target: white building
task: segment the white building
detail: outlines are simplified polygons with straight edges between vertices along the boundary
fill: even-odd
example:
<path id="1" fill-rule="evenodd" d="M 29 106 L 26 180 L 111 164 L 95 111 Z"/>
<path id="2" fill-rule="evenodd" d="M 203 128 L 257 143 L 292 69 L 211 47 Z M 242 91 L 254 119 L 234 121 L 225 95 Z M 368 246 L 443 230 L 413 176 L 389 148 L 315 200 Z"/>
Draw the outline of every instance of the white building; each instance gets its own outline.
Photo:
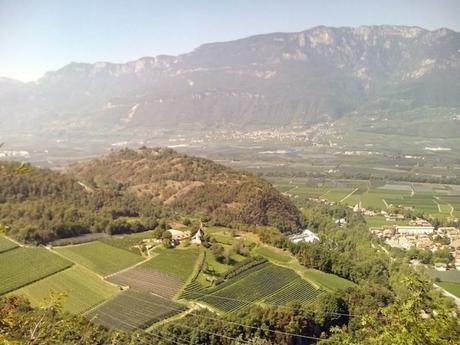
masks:
<path id="1" fill-rule="evenodd" d="M 430 226 L 397 226 L 396 228 L 398 233 L 401 234 L 409 234 L 414 235 L 425 234 L 429 234 L 433 233 L 434 229 L 434 227 Z"/>
<path id="2" fill-rule="evenodd" d="M 320 240 L 318 236 L 310 230 L 306 229 L 300 234 L 296 234 L 289 236 L 289 240 L 290 238 L 291 242 L 296 243 L 302 242 L 311 243 L 316 242 Z"/>
<path id="3" fill-rule="evenodd" d="M 191 243 L 197 244 L 201 244 L 202 243 L 202 239 L 204 234 L 201 228 L 201 226 L 199 229 L 192 238 L 191 241 Z"/>
<path id="4" fill-rule="evenodd" d="M 172 229 L 168 229 L 167 232 L 171 233 L 171 239 L 174 241 L 180 241 L 186 239 L 190 237 L 190 231 L 183 231 Z"/>

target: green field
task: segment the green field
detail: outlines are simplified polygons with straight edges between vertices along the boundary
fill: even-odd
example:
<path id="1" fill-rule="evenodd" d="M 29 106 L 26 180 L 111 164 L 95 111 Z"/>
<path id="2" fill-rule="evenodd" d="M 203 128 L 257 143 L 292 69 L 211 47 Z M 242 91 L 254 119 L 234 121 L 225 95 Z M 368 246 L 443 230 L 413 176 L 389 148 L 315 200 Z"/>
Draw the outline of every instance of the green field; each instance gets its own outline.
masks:
<path id="1" fill-rule="evenodd" d="M 142 243 L 142 240 L 145 239 L 153 238 L 153 231 L 146 231 L 142 232 L 133 234 L 112 236 L 104 238 L 99 241 L 104 243 L 133 253 L 138 255 L 142 255 L 139 249 L 134 247 Z"/>
<path id="2" fill-rule="evenodd" d="M 252 252 L 253 254 L 258 255 L 265 257 L 270 260 L 281 263 L 287 263 L 293 260 L 293 259 L 288 253 L 265 246 L 257 246 Z"/>
<path id="3" fill-rule="evenodd" d="M 64 293 L 66 297 L 63 301 L 63 310 L 77 314 L 85 311 L 111 297 L 118 293 L 121 290 L 117 287 L 104 281 L 95 274 L 80 266 L 74 266 L 70 268 L 15 291 L 14 295 L 23 295 L 27 297 L 33 306 L 40 306 L 49 295 L 50 291 L 60 293 Z"/>
<path id="4" fill-rule="evenodd" d="M 95 272 L 105 276 L 106 275 L 114 273 L 142 261 L 142 257 L 134 254 L 126 250 L 120 249 L 104 243 L 96 241 L 91 243 L 73 246 L 55 248 L 56 251 L 73 261 L 82 265 Z"/>
<path id="5" fill-rule="evenodd" d="M 422 183 L 398 182 L 374 182 L 362 180 L 339 180 L 325 179 L 320 182 L 306 178 L 301 178 L 291 179 L 287 182 L 285 178 L 280 178 L 277 180 L 273 181 L 278 190 L 294 197 L 311 198 L 322 198 L 330 201 L 343 203 L 347 205 L 352 206 L 361 203 L 363 207 L 373 209 L 386 209 L 387 205 L 411 207 L 428 215 L 441 217 L 460 216 L 460 194 L 458 190 L 449 185 Z"/>
<path id="6" fill-rule="evenodd" d="M 150 260 L 140 266 L 140 267 L 153 269 L 157 271 L 169 274 L 169 275 L 177 277 L 185 282 L 192 273 L 194 269 L 200 252 L 200 247 L 192 246 L 185 249 L 175 248 L 177 249 L 171 249 L 159 248 L 154 250 L 155 256 Z"/>
<path id="7" fill-rule="evenodd" d="M 459 298 L 460 298 L 460 283 L 448 282 L 440 282 L 436 284 L 440 286 L 443 288 L 447 291 Z"/>
<path id="8" fill-rule="evenodd" d="M 3 236 L 0 236 L 0 253 L 16 248 L 18 245 L 10 240 Z"/>
<path id="9" fill-rule="evenodd" d="M 87 317 L 110 329 L 115 328 L 125 330 L 134 330 L 138 328 L 146 328 L 156 322 L 172 316 L 186 309 L 185 307 L 172 301 L 143 292 L 138 292 L 133 290 L 129 290 L 122 293 L 88 313 Z"/>
<path id="10" fill-rule="evenodd" d="M 440 281 L 445 282 L 449 282 L 460 283 L 460 271 L 456 270 L 440 271 L 438 271 L 434 269 L 428 269 L 428 272 L 432 278 L 438 278 Z"/>
<path id="11" fill-rule="evenodd" d="M 72 263 L 52 253 L 44 248 L 17 248 L 0 254 L 0 277 L 3 277 L 0 281 L 0 295 L 17 289 L 22 287 L 70 267 Z"/>
<path id="12" fill-rule="evenodd" d="M 315 283 L 321 287 L 327 289 L 331 291 L 335 291 L 339 289 L 345 289 L 349 287 L 354 287 L 355 285 L 354 283 L 348 280 L 333 274 L 327 273 L 314 269 L 309 269 L 302 266 L 301 267 L 302 276 L 309 281 Z"/>
<path id="13" fill-rule="evenodd" d="M 209 294 L 198 299 L 220 310 L 227 312 L 232 312 L 246 307 L 254 303 L 262 302 L 278 292 L 281 294 L 273 299 L 276 301 L 280 300 L 282 294 L 280 291 L 294 281 L 301 279 L 293 270 L 271 264 L 262 265 L 262 268 L 254 271 L 249 274 L 227 282 L 210 291 Z M 312 285 L 303 280 L 303 288 L 314 299 L 316 289 Z M 289 302 L 300 300 L 298 295 L 290 295 L 282 297 Z M 306 302 L 305 299 L 300 302 Z"/>

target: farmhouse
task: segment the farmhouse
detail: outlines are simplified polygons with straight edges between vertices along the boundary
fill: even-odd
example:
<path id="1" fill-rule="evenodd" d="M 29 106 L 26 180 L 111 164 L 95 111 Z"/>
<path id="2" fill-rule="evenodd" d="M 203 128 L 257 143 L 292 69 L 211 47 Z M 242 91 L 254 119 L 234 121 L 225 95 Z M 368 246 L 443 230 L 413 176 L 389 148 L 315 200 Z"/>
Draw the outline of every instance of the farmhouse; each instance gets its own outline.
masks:
<path id="1" fill-rule="evenodd" d="M 201 226 L 199 229 L 192 238 L 191 241 L 191 243 L 197 244 L 201 244 L 202 243 L 202 239 L 204 234 L 201 228 Z"/>
<path id="2" fill-rule="evenodd" d="M 296 234 L 289 236 L 289 238 L 293 243 L 304 242 L 311 243 L 316 242 L 320 240 L 318 236 L 310 230 L 306 229 L 300 234 Z"/>
<path id="3" fill-rule="evenodd" d="M 401 234 L 408 234 L 415 235 L 424 234 L 428 234 L 433 233 L 434 229 L 434 227 L 430 226 L 397 226 L 396 228 L 398 233 Z"/>
<path id="4" fill-rule="evenodd" d="M 167 230 L 171 235 L 171 240 L 173 241 L 177 241 L 179 242 L 190 237 L 190 231 L 183 231 L 172 229 Z"/>

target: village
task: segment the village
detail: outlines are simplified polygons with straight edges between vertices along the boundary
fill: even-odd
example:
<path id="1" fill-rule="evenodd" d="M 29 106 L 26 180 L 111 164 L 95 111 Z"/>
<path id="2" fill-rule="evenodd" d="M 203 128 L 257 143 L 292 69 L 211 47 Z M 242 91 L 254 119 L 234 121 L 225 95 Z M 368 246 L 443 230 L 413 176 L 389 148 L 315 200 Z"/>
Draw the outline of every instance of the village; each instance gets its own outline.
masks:
<path id="1" fill-rule="evenodd" d="M 423 219 L 410 220 L 409 226 L 393 225 L 387 225 L 379 227 L 371 227 L 370 231 L 380 238 L 384 239 L 385 243 L 392 247 L 408 250 L 413 249 L 425 250 L 434 253 L 438 251 L 447 251 L 452 257 L 451 263 L 441 262 L 434 262 L 434 268 L 439 271 L 445 271 L 449 269 L 455 269 L 460 270 L 460 229 L 453 227 L 440 227 L 436 229 L 427 221 Z M 417 264 L 418 259 L 411 262 Z"/>

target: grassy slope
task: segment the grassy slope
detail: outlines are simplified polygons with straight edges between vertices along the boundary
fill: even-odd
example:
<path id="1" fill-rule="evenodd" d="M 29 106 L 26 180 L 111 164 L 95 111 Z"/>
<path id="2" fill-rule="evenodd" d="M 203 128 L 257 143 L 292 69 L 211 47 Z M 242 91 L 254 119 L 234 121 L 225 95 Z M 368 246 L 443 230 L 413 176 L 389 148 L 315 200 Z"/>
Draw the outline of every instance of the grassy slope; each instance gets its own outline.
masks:
<path id="1" fill-rule="evenodd" d="M 117 287 L 104 281 L 95 274 L 80 266 L 74 266 L 74 267 L 56 274 L 20 289 L 14 292 L 15 295 L 25 295 L 31 302 L 35 306 L 39 306 L 49 295 L 51 291 L 65 294 L 66 296 L 63 302 L 63 310 L 73 313 L 79 313 L 83 312 L 113 296 L 120 290 Z"/>
<path id="2" fill-rule="evenodd" d="M 0 281 L 0 294 L 9 292 L 51 275 L 64 269 L 71 266 L 72 263 L 58 256 L 43 248 L 18 248 L 0 254 L 0 277 L 3 277 Z"/>
<path id="3" fill-rule="evenodd" d="M 121 270 L 142 261 L 142 257 L 129 252 L 125 250 L 116 248 L 107 244 L 100 242 L 91 242 L 93 243 L 56 248 L 56 251 L 73 261 L 78 263 L 102 275 L 107 275 Z"/>

